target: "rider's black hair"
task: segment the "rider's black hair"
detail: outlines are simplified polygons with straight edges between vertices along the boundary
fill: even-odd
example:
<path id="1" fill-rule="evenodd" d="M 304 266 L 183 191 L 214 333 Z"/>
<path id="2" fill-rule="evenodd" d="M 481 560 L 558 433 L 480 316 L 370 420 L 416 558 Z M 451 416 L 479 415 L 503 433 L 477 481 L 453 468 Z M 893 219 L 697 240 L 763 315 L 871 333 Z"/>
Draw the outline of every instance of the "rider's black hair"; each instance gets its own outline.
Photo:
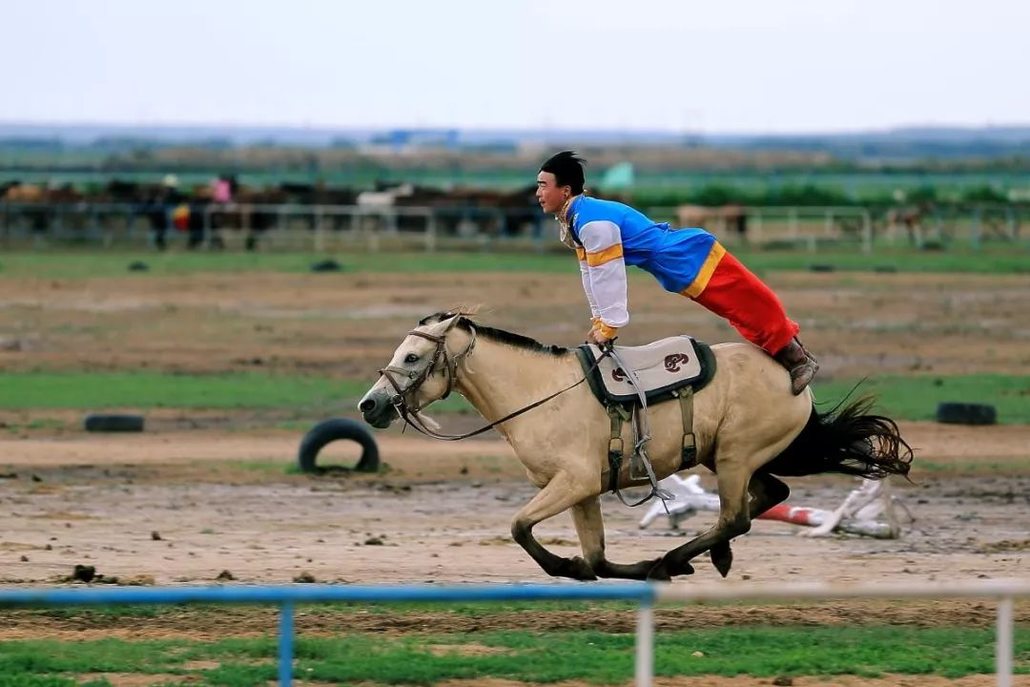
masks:
<path id="1" fill-rule="evenodd" d="M 583 166 L 586 161 L 578 156 L 574 151 L 562 151 L 552 156 L 541 166 L 540 171 L 554 174 L 558 187 L 569 185 L 574 196 L 583 193 L 585 180 Z"/>

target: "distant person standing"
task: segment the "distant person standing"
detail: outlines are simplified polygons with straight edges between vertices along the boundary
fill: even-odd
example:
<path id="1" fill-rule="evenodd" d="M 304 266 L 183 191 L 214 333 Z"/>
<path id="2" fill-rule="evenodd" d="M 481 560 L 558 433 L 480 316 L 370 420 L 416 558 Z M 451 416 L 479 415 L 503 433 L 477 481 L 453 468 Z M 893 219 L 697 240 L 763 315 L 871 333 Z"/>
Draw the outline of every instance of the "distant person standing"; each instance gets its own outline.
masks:
<path id="1" fill-rule="evenodd" d="M 584 191 L 583 159 L 566 150 L 545 161 L 538 172 L 536 196 L 544 212 L 554 213 L 561 227 L 561 240 L 577 252 L 584 290 L 591 310 L 592 326 L 586 339 L 600 345 L 612 340 L 629 321 L 626 265 L 637 265 L 654 276 L 666 290 L 686 296 L 729 321 L 744 338 L 767 352 L 789 371 L 793 394 L 801 393 L 820 368 L 798 339 L 799 325 L 789 318 L 775 293 L 729 253 L 709 232 L 699 228 L 672 230 L 667 223 L 657 223 L 626 204 L 589 197 Z"/>
<path id="2" fill-rule="evenodd" d="M 211 181 L 211 194 L 213 202 L 219 204 L 228 204 L 232 202 L 233 198 L 233 191 L 231 179 L 227 175 L 222 175 Z"/>
<path id="3" fill-rule="evenodd" d="M 170 228 L 178 228 L 182 223 L 182 219 L 176 215 L 183 203 L 185 198 L 178 188 L 178 179 L 175 175 L 169 174 L 164 177 L 160 186 L 154 194 L 148 201 L 146 211 L 151 227 L 154 245 L 157 249 L 162 251 L 167 248 L 167 233 Z"/>
<path id="4" fill-rule="evenodd" d="M 213 207 L 210 212 L 209 245 L 214 248 L 224 248 L 224 242 L 220 233 L 226 226 L 226 207 L 233 202 L 235 191 L 234 179 L 228 175 L 223 174 L 213 179 L 210 185 L 210 196 Z"/>

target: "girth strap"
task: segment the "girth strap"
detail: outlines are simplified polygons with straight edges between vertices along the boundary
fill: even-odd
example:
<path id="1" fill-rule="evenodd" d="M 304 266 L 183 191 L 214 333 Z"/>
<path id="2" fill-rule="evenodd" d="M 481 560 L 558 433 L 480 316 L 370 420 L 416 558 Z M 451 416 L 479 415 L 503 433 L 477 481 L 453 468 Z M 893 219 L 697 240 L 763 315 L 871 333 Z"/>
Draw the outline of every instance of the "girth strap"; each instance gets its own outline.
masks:
<path id="1" fill-rule="evenodd" d="M 610 421 L 610 435 L 608 455 L 609 473 L 608 491 L 617 492 L 622 459 L 624 455 L 624 443 L 621 436 L 623 423 L 631 417 L 629 411 L 620 406 L 612 404 L 607 407 L 607 411 Z"/>
<path id="2" fill-rule="evenodd" d="M 693 389 L 689 386 L 671 392 L 678 397 L 681 413 L 683 431 L 681 447 L 681 470 L 692 467 L 697 464 L 697 455 L 696 438 L 693 432 Z"/>
<path id="3" fill-rule="evenodd" d="M 627 503 L 619 491 L 619 478 L 623 459 L 625 455 L 622 429 L 624 422 L 630 419 L 632 410 L 618 404 L 609 404 L 606 409 L 610 422 L 610 433 L 608 453 L 608 463 L 609 471 L 607 491 L 614 493 L 626 506 L 640 505 L 654 496 L 654 490 L 640 501 L 634 504 Z M 678 398 L 680 408 L 683 431 L 681 445 L 681 470 L 692 467 L 697 464 L 697 454 L 696 439 L 693 429 L 693 388 L 685 387 L 671 393 Z"/>
<path id="4" fill-rule="evenodd" d="M 664 500 L 671 499 L 671 495 L 653 483 L 648 494 L 635 503 L 629 503 L 623 496 L 619 488 L 619 480 L 624 454 L 624 443 L 621 436 L 623 423 L 632 417 L 632 411 L 618 404 L 610 404 L 606 408 L 610 421 L 610 433 L 608 457 L 609 472 L 608 491 L 612 492 L 625 505 L 631 507 L 639 506 L 657 495 Z"/>

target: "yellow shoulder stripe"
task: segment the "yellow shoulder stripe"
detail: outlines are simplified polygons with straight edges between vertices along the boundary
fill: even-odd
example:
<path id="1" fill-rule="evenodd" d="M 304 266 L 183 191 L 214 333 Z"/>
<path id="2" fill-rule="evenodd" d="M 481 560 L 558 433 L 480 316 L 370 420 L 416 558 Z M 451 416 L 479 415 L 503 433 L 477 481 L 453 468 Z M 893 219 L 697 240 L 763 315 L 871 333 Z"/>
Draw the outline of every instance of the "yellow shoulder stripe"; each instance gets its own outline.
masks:
<path id="1" fill-rule="evenodd" d="M 619 243 L 602 250 L 591 253 L 586 253 L 586 259 L 588 266 L 593 267 L 599 266 L 616 259 L 623 257 L 623 245 Z"/>

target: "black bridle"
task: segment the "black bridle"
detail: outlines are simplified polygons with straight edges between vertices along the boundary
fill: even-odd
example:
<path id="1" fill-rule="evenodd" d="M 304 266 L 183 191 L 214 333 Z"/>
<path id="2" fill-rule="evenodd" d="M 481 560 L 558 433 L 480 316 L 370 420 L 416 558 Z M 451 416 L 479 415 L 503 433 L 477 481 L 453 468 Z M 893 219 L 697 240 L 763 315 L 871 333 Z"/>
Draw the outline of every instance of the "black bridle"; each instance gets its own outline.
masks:
<path id="1" fill-rule="evenodd" d="M 395 408 L 399 402 L 406 405 L 404 396 L 417 390 L 433 373 L 439 364 L 442 356 L 444 367 L 447 371 L 448 385 L 446 392 L 442 395 L 440 400 L 446 399 L 453 389 L 458 363 L 470 354 L 476 342 L 476 336 L 473 328 L 472 338 L 468 347 L 461 354 L 454 356 L 449 356 L 446 346 L 446 332 L 442 337 L 415 330 L 410 331 L 407 335 L 420 337 L 435 343 L 436 347 L 431 361 L 419 374 L 415 371 L 389 365 L 379 370 L 379 374 L 386 377 L 397 394 L 390 399 Z M 391 373 L 405 376 L 411 381 L 406 389 L 402 389 Z M 417 408 L 411 412 L 418 412 Z"/>
<path id="2" fill-rule="evenodd" d="M 441 434 L 426 426 L 419 414 L 420 407 L 411 408 L 406 396 L 417 391 L 424 382 L 430 377 L 441 361 L 448 377 L 446 392 L 438 400 L 446 399 L 454 388 L 459 363 L 470 355 L 476 344 L 476 329 L 471 324 L 471 341 L 463 352 L 454 356 L 449 355 L 446 346 L 446 331 L 441 337 L 414 330 L 410 331 L 409 335 L 417 336 L 435 343 L 436 347 L 432 360 L 421 373 L 389 365 L 378 372 L 385 377 L 396 393 L 390 398 L 390 402 L 406 424 L 422 434 L 441 440 L 454 441 L 472 437 L 483 433 L 503 423 L 535 408 L 586 381 L 587 376 L 568 386 L 546 397 L 524 407 L 478 429 L 464 434 L 456 435 Z M 406 388 L 402 389 L 393 374 L 402 375 L 412 380 Z M 601 360 L 609 354 L 609 349 L 605 348 L 603 353 L 595 362 L 591 372 L 599 365 Z"/>

